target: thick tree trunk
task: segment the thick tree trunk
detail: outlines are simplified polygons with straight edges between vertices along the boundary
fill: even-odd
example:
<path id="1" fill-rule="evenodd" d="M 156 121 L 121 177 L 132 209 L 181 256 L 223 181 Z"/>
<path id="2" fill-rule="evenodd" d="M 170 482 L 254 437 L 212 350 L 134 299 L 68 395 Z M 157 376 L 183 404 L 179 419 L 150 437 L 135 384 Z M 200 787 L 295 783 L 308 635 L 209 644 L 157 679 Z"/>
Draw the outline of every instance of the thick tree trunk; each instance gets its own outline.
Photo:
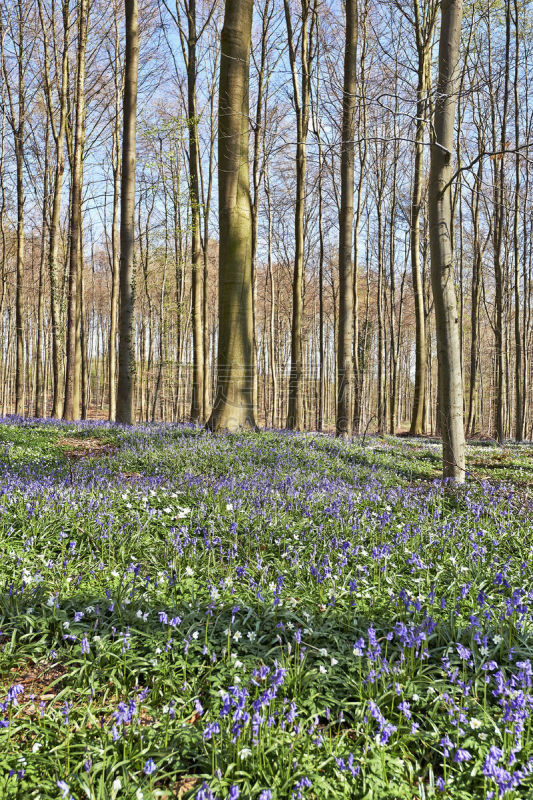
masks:
<path id="1" fill-rule="evenodd" d="M 78 16 L 78 40 L 74 147 L 73 164 L 71 183 L 71 206 L 69 236 L 68 308 L 65 387 L 63 417 L 67 420 L 77 420 L 81 416 L 81 371 L 79 341 L 79 326 L 80 300 L 78 291 L 80 264 L 82 259 L 80 230 L 81 222 L 82 180 L 82 163 L 84 131 L 85 97 L 85 60 L 87 29 L 87 0 L 79 0 Z"/>
<path id="2" fill-rule="evenodd" d="M 136 143 L 136 121 L 138 66 L 138 0 L 125 0 L 126 47 L 125 61 L 121 189 L 120 254 L 120 304 L 119 327 L 119 362 L 117 396 L 117 421 L 126 424 L 131 424 L 135 421 L 134 398 L 135 354 L 133 335 L 135 278 L 134 263 L 134 232 Z"/>
<path id="3" fill-rule="evenodd" d="M 473 435 L 476 429 L 479 382 L 478 371 L 479 325 L 479 313 L 481 293 L 481 283 L 482 255 L 480 239 L 479 224 L 480 195 L 483 177 L 483 160 L 480 159 L 472 196 L 473 246 L 471 299 L 471 334 L 470 357 L 470 377 L 468 414 L 466 430 L 469 435 Z"/>
<path id="4" fill-rule="evenodd" d="M 24 230 L 24 202 L 23 179 L 24 147 L 24 132 L 23 125 L 20 121 L 15 145 L 16 163 L 17 209 L 17 237 L 15 318 L 16 340 L 15 389 L 15 414 L 24 416 L 24 337 L 23 304 L 24 256 L 25 235 Z"/>
<path id="5" fill-rule="evenodd" d="M 465 446 L 463 420 L 463 400 L 460 343 L 451 240 L 452 219 L 450 181 L 457 85 L 457 71 L 462 15 L 462 0 L 441 0 L 441 25 L 439 51 L 439 68 L 434 120 L 434 140 L 431 146 L 431 161 L 429 183 L 429 225 L 431 256 L 431 273 L 436 319 L 437 347 L 439 367 L 439 399 L 441 430 L 443 442 L 443 476 L 461 484 L 465 479 Z"/>
<path id="6" fill-rule="evenodd" d="M 284 4 L 289 46 L 295 110 L 296 114 L 296 194 L 294 230 L 295 236 L 291 337 L 291 361 L 289 378 L 287 428 L 294 430 L 302 430 L 304 426 L 303 407 L 303 360 L 302 337 L 303 317 L 304 245 L 305 187 L 307 167 L 307 137 L 309 121 L 309 39 L 308 23 L 310 10 L 308 0 L 302 0 L 301 31 L 300 30 L 301 76 L 299 85 L 295 45 L 292 29 L 291 15 L 288 0 L 284 0 Z"/>
<path id="7" fill-rule="evenodd" d="M 410 430 L 411 435 L 421 435 L 424 431 L 424 408 L 426 400 L 426 376 L 427 366 L 424 291 L 420 262 L 420 219 L 422 199 L 423 175 L 423 157 L 426 104 L 426 71 L 427 49 L 422 49 L 419 53 L 417 99 L 417 109 L 415 153 L 410 226 L 411 264 L 415 309 L 415 381 Z"/>
<path id="8" fill-rule="evenodd" d="M 515 137 L 515 147 L 517 151 L 515 158 L 514 214 L 513 235 L 514 270 L 514 312 L 515 316 L 514 325 L 515 347 L 515 439 L 520 442 L 524 436 L 524 398 L 522 394 L 522 360 L 522 338 L 520 322 L 520 251 L 519 230 L 520 208 L 520 156 L 518 152 L 520 131 L 519 116 L 519 68 L 520 46 L 518 0 L 514 0 L 515 48 L 515 58 L 513 88 L 515 111 L 514 117 Z"/>
<path id="9" fill-rule="evenodd" d="M 189 140 L 189 195 L 191 211 L 191 251 L 192 273 L 191 278 L 192 300 L 193 366 L 191 417 L 193 421 L 203 422 L 205 418 L 204 401 L 204 382 L 203 305 L 202 299 L 203 287 L 203 262 L 201 250 L 199 177 L 198 128 L 196 105 L 196 79 L 197 75 L 196 56 L 197 35 L 196 28 L 196 0 L 188 0 L 187 9 L 188 26 L 187 55 L 188 118 Z"/>
<path id="10" fill-rule="evenodd" d="M 119 213 L 120 191 L 120 138 L 119 134 L 121 82 L 119 52 L 120 42 L 118 18 L 115 14 L 115 45 L 114 62 L 115 102 L 112 147 L 113 203 L 111 237 L 111 268 L 112 272 L 111 281 L 110 330 L 108 373 L 108 399 L 109 403 L 108 416 L 109 421 L 116 421 L 116 388 L 117 344 L 120 274 L 119 265 Z"/>
<path id="11" fill-rule="evenodd" d="M 212 412 L 206 427 L 215 431 L 256 427 L 253 405 L 253 383 L 252 278 L 251 248 L 252 226 L 250 202 L 249 169 L 248 157 L 249 63 L 253 6 L 252 0 L 226 0 L 224 22 L 221 38 L 221 53 L 219 103 L 218 164 L 219 198 L 219 324 L 216 395 Z"/>
<path id="12" fill-rule="evenodd" d="M 43 288 L 46 254 L 45 241 L 46 219 L 48 210 L 49 164 L 49 129 L 47 120 L 45 140 L 45 156 L 43 170 L 43 200 L 41 244 L 41 252 L 39 266 L 38 301 L 36 355 L 35 388 L 35 396 L 34 414 L 38 419 L 47 413 L 43 399 L 43 392 L 45 380 L 42 355 L 43 345 Z"/>
<path id="13" fill-rule="evenodd" d="M 354 148 L 356 92 L 357 21 L 357 0 L 346 0 L 346 27 L 345 40 L 342 129 L 340 174 L 341 180 L 341 201 L 339 217 L 339 317 L 337 355 L 337 391 L 336 432 L 338 436 L 349 437 L 352 431 L 353 335 L 353 278 L 352 237 L 354 209 Z"/>
<path id="14" fill-rule="evenodd" d="M 58 285 L 58 255 L 60 234 L 61 202 L 65 162 L 64 157 L 64 146 L 67 118 L 68 60 L 70 18 L 68 0 L 63 0 L 62 6 L 63 28 L 63 38 L 61 60 L 61 78 L 59 92 L 59 125 L 56 129 L 54 122 L 54 108 L 48 74 L 48 53 L 47 24 L 42 14 L 41 2 L 39 6 L 45 47 L 45 61 L 44 78 L 49 117 L 55 142 L 56 158 L 49 232 L 48 265 L 50 286 L 51 352 L 53 387 L 51 416 L 58 418 L 62 415 L 61 368 L 62 357 L 61 344 L 61 322 L 60 301 Z"/>

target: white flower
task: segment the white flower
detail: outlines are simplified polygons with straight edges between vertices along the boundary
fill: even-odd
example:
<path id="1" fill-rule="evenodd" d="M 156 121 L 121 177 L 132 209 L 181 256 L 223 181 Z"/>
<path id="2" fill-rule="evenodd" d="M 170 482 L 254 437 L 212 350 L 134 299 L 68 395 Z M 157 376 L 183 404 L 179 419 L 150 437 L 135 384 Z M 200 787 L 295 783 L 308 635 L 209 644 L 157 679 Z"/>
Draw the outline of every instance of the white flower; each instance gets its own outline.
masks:
<path id="1" fill-rule="evenodd" d="M 324 657 L 327 657 L 328 655 L 327 649 L 325 648 L 321 648 L 319 651 L 320 655 Z"/>
<path id="2" fill-rule="evenodd" d="M 161 648 L 157 647 L 155 651 L 156 655 L 158 655 L 162 653 Z"/>
<path id="3" fill-rule="evenodd" d="M 136 793 L 136 800 L 143 800 L 144 795 L 143 794 L 142 790 L 139 788 Z"/>
<path id="4" fill-rule="evenodd" d="M 119 778 L 117 778 L 113 781 L 112 788 L 112 798 L 115 798 L 120 790 L 121 790 L 122 786 L 121 782 Z"/>
<path id="5" fill-rule="evenodd" d="M 240 683 L 241 681 L 240 677 L 237 675 L 235 675 L 233 679 L 235 683 Z"/>
<path id="6" fill-rule="evenodd" d="M 327 674 L 327 671 L 324 665 L 320 665 L 319 668 L 319 672 L 322 674 Z"/>
<path id="7" fill-rule="evenodd" d="M 488 648 L 485 646 L 481 646 L 479 649 L 481 655 L 485 657 L 488 656 L 489 652 Z"/>
<path id="8" fill-rule="evenodd" d="M 250 631 L 247 633 L 247 637 L 250 641 L 254 641 L 256 638 L 256 633 L 252 631 Z"/>
<path id="9" fill-rule="evenodd" d="M 189 566 L 187 566 L 185 570 L 185 574 L 190 577 L 192 577 L 194 574 L 194 570 Z"/>
<path id="10" fill-rule="evenodd" d="M 338 660 L 332 657 L 331 660 L 331 666 L 336 666 L 334 665 L 338 664 Z"/>
<path id="11" fill-rule="evenodd" d="M 170 507 L 167 507 L 163 509 L 165 513 L 170 514 L 172 510 Z"/>
<path id="12" fill-rule="evenodd" d="M 33 753 L 37 753 L 42 746 L 43 745 L 39 742 L 35 742 L 32 747 L 32 751 Z"/>
<path id="13" fill-rule="evenodd" d="M 239 753 L 239 757 L 242 759 L 246 759 L 252 756 L 252 750 L 248 748 L 243 748 Z"/>
<path id="14" fill-rule="evenodd" d="M 412 698 L 413 702 L 417 702 L 420 699 L 418 694 L 414 693 L 412 696 Z"/>
<path id="15" fill-rule="evenodd" d="M 238 641 L 242 638 L 242 634 L 241 632 L 237 630 L 233 635 L 233 640 L 237 642 Z"/>
<path id="16" fill-rule="evenodd" d="M 498 645 L 503 641 L 503 637 L 501 635 L 497 634 L 491 638 L 493 638 L 493 640 L 494 644 Z"/>
<path id="17" fill-rule="evenodd" d="M 63 624 L 63 628 L 68 629 L 70 627 L 70 623 L 68 621 L 64 621 Z"/>
<path id="18" fill-rule="evenodd" d="M 192 638 L 196 640 L 197 640 L 199 636 L 199 632 L 198 631 L 194 631 L 192 635 Z"/>
<path id="19" fill-rule="evenodd" d="M 48 598 L 47 602 L 47 606 L 49 607 L 53 607 L 55 603 L 55 598 L 52 596 Z"/>
<path id="20" fill-rule="evenodd" d="M 235 508 L 234 507 L 232 503 L 227 503 L 226 506 L 226 510 L 231 511 Z"/>
<path id="21" fill-rule="evenodd" d="M 235 664 L 234 665 L 236 669 L 240 669 L 243 667 L 243 663 L 239 660 L 235 660 Z"/>
<path id="22" fill-rule="evenodd" d="M 482 724 L 478 719 L 474 718 L 470 720 L 470 727 L 474 730 L 476 730 L 480 728 Z"/>

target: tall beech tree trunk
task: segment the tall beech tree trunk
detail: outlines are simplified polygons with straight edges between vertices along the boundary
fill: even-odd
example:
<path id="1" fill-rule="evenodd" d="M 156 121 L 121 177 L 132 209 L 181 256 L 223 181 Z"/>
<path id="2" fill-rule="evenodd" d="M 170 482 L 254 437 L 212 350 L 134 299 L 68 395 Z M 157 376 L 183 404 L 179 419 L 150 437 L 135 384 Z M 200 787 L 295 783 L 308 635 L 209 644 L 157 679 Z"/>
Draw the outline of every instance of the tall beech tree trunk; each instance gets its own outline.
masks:
<path id="1" fill-rule="evenodd" d="M 193 421 L 203 422 L 205 417 L 203 388 L 204 384 L 203 304 L 202 300 L 203 284 L 203 263 L 201 247 L 198 134 L 198 125 L 196 105 L 196 83 L 197 75 L 196 52 L 197 41 L 196 20 L 196 0 L 189 0 L 186 6 L 188 25 L 187 50 L 186 55 L 187 74 L 189 149 L 189 193 L 191 220 L 191 253 L 192 273 L 191 278 L 192 300 L 193 364 L 191 410 L 191 417 Z"/>
<path id="2" fill-rule="evenodd" d="M 120 255 L 120 303 L 119 326 L 119 359 L 116 414 L 118 423 L 133 424 L 135 415 L 134 406 L 135 351 L 133 337 L 135 278 L 134 261 L 134 232 L 136 144 L 136 119 L 138 72 L 138 0 L 125 0 L 125 28 L 126 32 L 123 123 L 121 188 Z"/>
<path id="3" fill-rule="evenodd" d="M 26 9 L 23 0 L 11 3 L 13 7 L 8 13 L 8 19 L 13 19 L 13 29 L 11 33 L 12 45 L 16 60 L 16 78 L 17 96 L 12 95 L 12 76 L 6 63 L 6 55 L 4 45 L 4 30 L 0 28 L 2 69 L 3 76 L 2 85 L 6 89 L 8 113 L 7 115 L 13 134 L 16 169 L 16 196 L 17 216 L 16 239 L 15 290 L 15 414 L 24 415 L 24 329 L 23 306 L 24 256 L 25 235 L 24 228 L 24 167 L 25 155 L 24 150 L 26 114 L 26 91 L 25 78 L 27 65 L 24 60 L 25 52 Z"/>
<path id="4" fill-rule="evenodd" d="M 342 130 L 340 173 L 341 179 L 341 201 L 339 217 L 339 315 L 337 357 L 337 398 L 336 431 L 338 436 L 349 437 L 352 431 L 352 408 L 353 358 L 353 276 L 352 235 L 354 211 L 354 148 L 355 126 L 357 38 L 357 0 L 346 0 L 346 20 L 344 66 Z"/>
<path id="5" fill-rule="evenodd" d="M 45 241 L 46 223 L 48 211 L 49 161 L 49 118 L 47 114 L 45 138 L 45 155 L 43 169 L 43 202 L 42 206 L 41 251 L 39 263 L 38 298 L 37 327 L 36 354 L 35 387 L 35 393 L 34 416 L 39 418 L 47 414 L 43 396 L 44 392 L 45 376 L 42 353 L 43 349 L 43 318 L 44 314 L 43 305 L 43 289 L 46 254 Z"/>
<path id="6" fill-rule="evenodd" d="M 219 98 L 218 167 L 219 197 L 219 322 L 216 397 L 207 427 L 214 431 L 256 427 L 253 405 L 252 265 L 252 225 L 250 197 L 248 151 L 249 143 L 248 112 L 249 108 L 249 63 L 253 6 L 252 0 L 226 0 L 224 22 L 221 37 L 221 53 Z"/>
<path id="7" fill-rule="evenodd" d="M 483 159 L 480 159 L 472 193 L 473 254 L 472 259 L 471 312 L 470 376 L 468 411 L 466 430 L 471 437 L 474 433 L 477 423 L 477 413 L 479 386 L 479 357 L 478 353 L 479 347 L 479 317 L 481 293 L 482 261 L 482 247 L 480 239 L 479 221 L 480 211 L 480 197 L 483 178 Z M 485 148 L 480 136 L 480 152 Z"/>
<path id="8" fill-rule="evenodd" d="M 65 164 L 64 148 L 67 119 L 68 59 L 70 20 L 69 1 L 63 0 L 62 7 L 63 31 L 60 80 L 58 89 L 59 111 L 59 124 L 55 124 L 54 115 L 55 109 L 52 94 L 49 73 L 48 23 L 45 19 L 41 0 L 39 0 L 39 13 L 42 27 L 44 51 L 43 78 L 49 118 L 56 152 L 49 231 L 48 262 L 50 289 L 51 345 L 51 355 L 53 383 L 51 416 L 59 418 L 62 414 L 61 369 L 62 356 L 61 343 L 60 296 L 58 282 L 58 255 L 60 236 L 61 202 Z"/>
<path id="9" fill-rule="evenodd" d="M 108 419 L 114 422 L 116 418 L 116 384 L 117 342 L 120 272 L 119 265 L 119 212 L 120 190 L 120 100 L 122 85 L 119 53 L 120 43 L 118 8 L 114 7 L 114 16 L 115 34 L 113 68 L 114 78 L 115 104 L 112 137 L 112 151 L 111 164 L 113 180 L 113 202 L 111 236 L 111 291 L 108 378 L 109 407 L 108 412 Z"/>
<path id="10" fill-rule="evenodd" d="M 416 126 L 415 152 L 410 225 L 411 255 L 411 265 L 415 310 L 415 380 L 410 429 L 410 435 L 422 435 L 424 430 L 424 407 L 426 400 L 426 376 L 427 366 L 425 320 L 424 291 L 420 262 L 420 218 L 422 202 L 424 136 L 426 124 L 426 76 L 429 45 L 419 48 L 418 55 L 417 113 Z"/>
<path id="11" fill-rule="evenodd" d="M 303 360 L 302 337 L 303 314 L 304 244 L 305 187 L 307 167 L 307 138 L 309 122 L 310 76 L 310 33 L 308 27 L 311 14 L 309 0 L 301 0 L 300 61 L 301 78 L 299 82 L 296 48 L 297 44 L 293 32 L 289 0 L 284 0 L 284 4 L 293 88 L 293 100 L 296 118 L 296 191 L 295 214 L 295 243 L 291 337 L 291 356 L 288 398 L 287 428 L 294 430 L 302 430 L 304 426 L 303 389 Z"/>
<path id="12" fill-rule="evenodd" d="M 81 299 L 78 290 L 80 282 L 80 263 L 82 259 L 80 230 L 81 222 L 82 184 L 82 164 L 84 132 L 85 97 L 85 60 L 88 18 L 87 0 L 79 0 L 78 13 L 78 36 L 75 114 L 75 132 L 71 189 L 71 207 L 69 233 L 68 309 L 66 357 L 65 390 L 63 418 L 67 420 L 79 420 L 81 413 L 81 366 L 79 362 L 80 354 L 78 345 L 79 335 L 79 320 Z"/>
<path id="13" fill-rule="evenodd" d="M 462 0 L 442 0 L 437 89 L 434 117 L 434 139 L 431 145 L 428 210 L 431 258 L 431 276 L 436 318 L 437 349 L 439 368 L 439 405 L 443 450 L 443 476 L 461 484 L 465 479 L 465 449 L 460 341 L 451 239 L 452 218 L 450 185 L 458 70 L 459 49 L 462 15 Z"/>
<path id="14" fill-rule="evenodd" d="M 514 314 L 515 358 L 515 439 L 520 442 L 524 436 L 524 398 L 522 394 L 522 339 L 520 323 L 520 248 L 519 231 L 520 209 L 520 155 L 518 151 L 520 142 L 519 103 L 519 66 L 520 46 L 519 23 L 519 8 L 518 0 L 514 0 L 515 55 L 513 87 L 515 142 L 516 153 L 515 158 L 514 214 L 513 231 L 514 277 Z"/>

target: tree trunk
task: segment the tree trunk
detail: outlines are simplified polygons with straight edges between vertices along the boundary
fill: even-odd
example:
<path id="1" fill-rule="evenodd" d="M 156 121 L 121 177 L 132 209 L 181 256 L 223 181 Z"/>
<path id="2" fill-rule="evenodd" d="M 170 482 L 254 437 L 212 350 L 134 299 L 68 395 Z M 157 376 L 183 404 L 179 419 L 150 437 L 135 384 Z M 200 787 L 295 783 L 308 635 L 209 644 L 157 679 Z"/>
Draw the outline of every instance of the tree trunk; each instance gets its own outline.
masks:
<path id="1" fill-rule="evenodd" d="M 43 32 L 44 54 L 44 81 L 48 112 L 56 149 L 56 158 L 49 232 L 48 263 L 50 287 L 50 302 L 53 390 L 51 415 L 59 419 L 62 414 L 61 369 L 62 354 L 61 349 L 60 303 L 58 287 L 58 254 L 60 234 L 61 202 L 65 162 L 64 161 L 64 146 L 67 118 L 68 60 L 70 18 L 68 0 L 63 0 L 62 7 L 63 29 L 63 38 L 61 58 L 61 78 L 59 88 L 59 126 L 54 125 L 54 107 L 49 78 L 49 61 L 47 27 L 43 14 L 41 0 L 39 0 L 39 11 Z"/>
<path id="2" fill-rule="evenodd" d="M 79 0 L 78 15 L 78 43 L 75 120 L 75 136 L 71 185 L 71 207 L 69 237 L 68 317 L 67 330 L 67 356 L 65 380 L 65 392 L 63 418 L 67 420 L 75 420 L 80 418 L 81 410 L 81 387 L 80 383 L 81 373 L 79 359 L 79 348 L 77 344 L 80 301 L 78 294 L 80 262 L 83 256 L 80 251 L 81 239 L 80 235 L 82 191 L 82 162 L 84 131 L 85 97 L 85 57 L 88 19 L 87 0 Z"/>
<path id="3" fill-rule="evenodd" d="M 524 399 L 522 395 L 522 339 L 520 321 L 520 262 L 519 255 L 520 251 L 519 234 L 520 204 L 520 156 L 518 152 L 520 131 L 519 124 L 519 64 L 520 48 L 518 0 L 514 0 L 515 44 L 515 62 L 513 86 L 515 111 L 514 123 L 515 127 L 515 147 L 517 151 L 515 158 L 514 214 L 513 237 L 514 267 L 514 306 L 515 364 L 515 437 L 517 441 L 522 441 L 524 434 Z"/>
<path id="4" fill-rule="evenodd" d="M 410 434 L 414 436 L 422 435 L 424 431 L 424 413 L 427 363 L 426 346 L 424 290 L 420 262 L 420 217 L 422 200 L 424 135 L 426 123 L 426 76 L 428 52 L 425 48 L 419 51 L 417 98 L 417 108 L 415 154 L 410 224 L 411 264 L 415 309 L 415 379 L 413 403 L 410 428 Z"/>
<path id="5" fill-rule="evenodd" d="M 189 195 L 191 211 L 191 251 L 192 273 L 191 278 L 192 300 L 193 364 L 192 396 L 191 401 L 191 420 L 199 422 L 204 422 L 203 394 L 204 378 L 204 356 L 202 316 L 203 306 L 202 300 L 203 282 L 203 263 L 201 251 L 200 222 L 198 130 L 196 103 L 196 79 L 197 75 L 196 58 L 197 35 L 196 28 L 196 0 L 188 0 L 187 7 L 188 28 L 187 51 L 188 127 L 189 131 Z"/>
<path id="6" fill-rule="evenodd" d="M 43 170 L 43 197 L 41 247 L 41 252 L 39 264 L 38 302 L 37 325 L 36 358 L 35 389 L 35 398 L 34 415 L 38 418 L 46 415 L 46 409 L 43 403 L 43 393 L 44 375 L 42 355 L 43 343 L 43 289 L 46 249 L 45 244 L 46 219 L 48 210 L 49 162 L 49 129 L 47 120 L 45 140 L 45 154 Z"/>
<path id="7" fill-rule="evenodd" d="M 450 182 L 457 84 L 457 71 L 462 15 L 462 0 L 442 0 L 438 79 L 434 118 L 434 140 L 431 145 L 431 160 L 429 182 L 429 224 L 431 259 L 431 275 L 435 309 L 439 374 L 440 419 L 443 444 L 443 476 L 461 484 L 465 479 L 465 446 L 463 420 L 463 402 L 460 341 L 458 326 L 457 301 L 454 283 L 453 255 L 451 247 L 451 230 L 452 224 Z"/>
<path id="8" fill-rule="evenodd" d="M 337 359 L 337 370 L 338 374 L 337 389 L 336 432 L 338 436 L 349 437 L 352 431 L 352 405 L 351 401 L 353 377 L 353 277 L 352 236 L 354 209 L 354 147 L 355 125 L 356 86 L 357 28 L 358 21 L 357 0 L 346 0 L 346 22 L 344 64 L 343 105 L 340 174 L 341 180 L 341 201 L 339 217 L 339 313 Z"/>
<path id="9" fill-rule="evenodd" d="M 120 274 L 119 265 L 119 212 L 120 190 L 120 139 L 119 132 L 121 83 L 119 53 L 120 42 L 118 17 L 115 13 L 115 40 L 114 65 L 115 97 L 115 115 L 112 136 L 113 203 L 111 237 L 111 268 L 112 272 L 111 285 L 110 330 L 108 372 L 108 386 L 109 402 L 108 417 L 109 421 L 116 421 L 116 381 L 117 343 Z"/>
<path id="10" fill-rule="evenodd" d="M 219 103 L 218 164 L 219 198 L 219 326 L 217 368 L 217 387 L 214 405 L 207 427 L 214 431 L 256 427 L 253 405 L 253 383 L 252 278 L 251 248 L 252 226 L 250 200 L 248 151 L 249 141 L 248 120 L 249 98 L 249 62 L 253 5 L 252 0 L 226 0 L 224 22 L 221 38 L 221 53 Z"/>
<path id="11" fill-rule="evenodd" d="M 119 360 L 117 399 L 117 421 L 126 424 L 133 424 L 135 416 L 134 401 L 135 355 L 133 336 L 135 277 L 134 264 L 134 233 L 136 142 L 136 117 L 138 70 L 138 0 L 125 0 L 125 17 L 126 39 L 123 120 L 122 169 L 121 179 L 120 266 Z"/>
<path id="12" fill-rule="evenodd" d="M 284 0 L 284 4 L 289 46 L 289 53 L 293 86 L 293 95 L 296 118 L 296 179 L 295 234 L 295 245 L 291 337 L 291 363 L 290 367 L 287 428 L 294 430 L 302 430 L 304 425 L 303 412 L 303 364 L 302 341 L 303 307 L 305 188 L 307 165 L 307 148 L 306 144 L 309 119 L 309 71 L 310 67 L 308 22 L 310 9 L 308 0 L 302 0 L 302 12 L 300 38 L 301 67 L 301 79 L 299 85 L 296 58 L 296 48 L 292 30 L 291 14 L 288 0 Z"/>

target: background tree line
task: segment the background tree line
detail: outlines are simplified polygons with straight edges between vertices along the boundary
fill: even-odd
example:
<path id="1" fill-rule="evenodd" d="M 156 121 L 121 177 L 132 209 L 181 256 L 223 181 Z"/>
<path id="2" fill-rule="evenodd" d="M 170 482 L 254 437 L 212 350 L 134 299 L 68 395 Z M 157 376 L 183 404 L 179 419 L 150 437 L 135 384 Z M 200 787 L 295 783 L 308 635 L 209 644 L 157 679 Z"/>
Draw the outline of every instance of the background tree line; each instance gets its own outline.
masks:
<path id="1" fill-rule="evenodd" d="M 346 0 L 345 4 L 315 0 L 262 0 L 253 4 L 248 86 L 241 86 L 241 128 L 235 128 L 232 83 L 225 103 L 220 59 L 224 14 L 252 14 L 251 7 L 193 0 L 140 0 L 136 188 L 129 209 L 134 224 L 129 277 L 121 288 L 121 181 L 124 177 L 124 103 L 127 8 L 121 0 L 2 0 L 0 7 L 0 342 L 0 412 L 35 416 L 116 417 L 121 297 L 129 286 L 131 346 L 122 369 L 134 368 L 132 415 L 139 420 L 207 420 L 216 401 L 220 325 L 230 336 L 242 307 L 218 304 L 219 262 L 250 260 L 249 304 L 251 352 L 241 351 L 244 384 L 250 380 L 250 416 L 260 424 L 297 429 L 426 433 L 439 432 L 436 315 L 430 277 L 429 149 L 437 142 L 440 13 L 437 0 Z M 512 0 L 464 3 L 449 179 L 445 187 L 450 197 L 450 245 L 453 258 L 464 418 L 467 434 L 533 439 L 532 386 L 532 96 L 529 78 L 532 43 L 531 3 Z M 218 235 L 225 211 L 222 158 L 238 158 L 238 186 L 249 186 L 249 196 L 241 197 L 243 235 L 238 257 Z M 223 294 L 238 291 L 234 272 Z"/>

